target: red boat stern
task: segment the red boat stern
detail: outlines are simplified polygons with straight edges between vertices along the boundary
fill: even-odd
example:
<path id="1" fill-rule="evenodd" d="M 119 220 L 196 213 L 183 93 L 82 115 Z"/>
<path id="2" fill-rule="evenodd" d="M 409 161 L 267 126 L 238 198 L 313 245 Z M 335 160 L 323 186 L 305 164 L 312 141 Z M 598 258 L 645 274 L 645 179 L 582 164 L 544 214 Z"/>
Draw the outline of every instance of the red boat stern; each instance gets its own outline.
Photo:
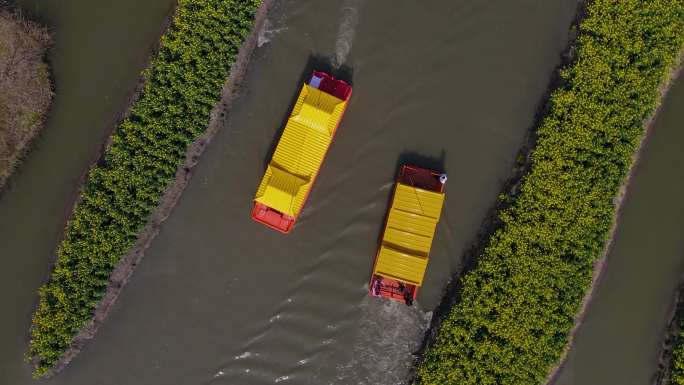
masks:
<path id="1" fill-rule="evenodd" d="M 372 296 L 389 298 L 390 299 L 405 303 L 408 307 L 412 305 L 417 295 L 418 288 L 414 285 L 403 283 L 399 281 L 380 276 L 381 275 L 374 274 L 371 279 L 369 286 L 369 294 Z"/>
<path id="2" fill-rule="evenodd" d="M 291 217 L 260 203 L 255 202 L 251 215 L 256 222 L 263 224 L 273 229 L 286 234 L 292 230 L 296 218 Z"/>

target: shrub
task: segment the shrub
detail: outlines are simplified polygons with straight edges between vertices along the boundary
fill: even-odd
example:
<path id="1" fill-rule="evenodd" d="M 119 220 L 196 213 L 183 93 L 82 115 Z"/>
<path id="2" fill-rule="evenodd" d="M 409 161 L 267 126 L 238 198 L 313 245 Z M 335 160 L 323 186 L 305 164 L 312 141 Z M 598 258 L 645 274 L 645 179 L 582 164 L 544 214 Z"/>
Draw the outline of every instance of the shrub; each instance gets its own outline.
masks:
<path id="1" fill-rule="evenodd" d="M 487 385 L 491 384 L 530 385 L 544 382 L 552 366 L 558 363 L 566 347 L 570 330 L 592 279 L 593 265 L 604 249 L 616 210 L 616 198 L 644 133 L 644 124 L 660 101 L 660 89 L 684 44 L 684 2 L 680 0 L 595 0 L 588 7 L 588 13 L 581 25 L 575 63 L 561 72 L 565 84 L 551 95 L 549 112 L 538 129 L 538 141 L 531 155 L 531 167 L 512 206 L 499 213 L 503 225 L 491 237 L 475 268 L 462 278 L 461 300 L 444 319 L 435 341 L 426 351 L 418 369 L 417 382 L 421 384 Z"/>
<path id="2" fill-rule="evenodd" d="M 669 365 L 665 370 L 666 380 L 661 381 L 663 385 L 667 384 L 672 385 L 684 385 L 684 309 L 681 302 L 678 302 L 675 317 L 673 321 L 674 325 L 679 331 L 674 337 L 672 349 L 669 353 L 671 356 L 669 361 Z"/>
<path id="3" fill-rule="evenodd" d="M 48 283 L 39 290 L 39 306 L 33 317 L 29 356 L 36 364 L 35 376 L 44 376 L 69 348 L 76 333 L 90 321 L 94 310 L 106 291 L 110 275 L 120 258 L 131 248 L 165 189 L 174 179 L 177 167 L 184 161 L 187 148 L 207 127 L 213 105 L 219 100 L 221 90 L 240 47 L 250 31 L 259 0 L 179 0 L 172 25 L 162 38 L 158 54 L 145 74 L 146 82 L 140 99 L 131 109 L 129 117 L 119 125 L 101 163 L 91 169 L 80 198 L 66 227 L 64 239 L 57 250 L 57 261 Z"/>

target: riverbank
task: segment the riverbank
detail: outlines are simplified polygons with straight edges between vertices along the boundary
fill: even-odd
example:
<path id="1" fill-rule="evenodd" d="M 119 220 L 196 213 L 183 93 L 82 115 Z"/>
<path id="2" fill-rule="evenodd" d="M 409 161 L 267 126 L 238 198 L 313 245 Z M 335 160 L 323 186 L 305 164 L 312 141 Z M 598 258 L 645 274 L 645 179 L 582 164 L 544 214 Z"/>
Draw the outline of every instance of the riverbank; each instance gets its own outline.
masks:
<path id="1" fill-rule="evenodd" d="M 477 258 L 484 252 L 489 240 L 502 225 L 499 213 L 509 208 L 513 203 L 520 192 L 520 187 L 524 177 L 529 172 L 531 165 L 531 155 L 537 141 L 536 128 L 540 126 L 551 107 L 550 101 L 552 94 L 564 84 L 561 74 L 562 70 L 574 62 L 579 27 L 581 22 L 586 16 L 586 1 L 580 1 L 577 5 L 576 12 L 568 31 L 568 44 L 560 56 L 560 62 L 554 69 L 550 77 L 546 88 L 535 111 L 535 116 L 532 124 L 526 134 L 522 145 L 516 156 L 516 162 L 509 176 L 501 186 L 498 198 L 488 210 L 471 245 L 463 255 L 464 265 L 458 276 L 463 276 L 476 267 Z M 461 280 L 453 279 L 448 283 L 441 301 L 433 313 L 433 317 L 424 337 L 417 356 L 421 357 L 426 348 L 433 343 L 442 322 L 448 315 L 450 310 L 456 305 L 459 299 L 461 287 Z M 415 365 L 409 377 L 415 378 L 417 369 Z"/>
<path id="2" fill-rule="evenodd" d="M 89 172 L 103 161 L 107 150 L 112 144 L 113 136 L 119 124 L 129 117 L 132 108 L 142 95 L 147 81 L 146 74 L 142 73 L 139 77 L 135 88 L 121 105 L 112 119 L 106 123 L 99 142 L 103 144 L 92 155 L 87 167 L 80 175 L 74 191 L 65 205 L 61 217 L 62 227 L 66 228 L 73 217 L 75 207 L 80 203 L 84 189 L 88 180 Z M 117 284 L 112 277 L 106 291 L 105 299 L 109 298 L 109 303 L 105 305 L 106 299 L 101 301 L 94 311 L 92 319 L 78 331 L 71 344 L 57 363 L 41 377 L 49 378 L 61 372 L 80 351 L 88 339 L 92 338 L 103 321 L 108 311 L 125 284 Z M 161 41 L 158 41 L 150 50 L 146 57 L 144 67 L 149 68 L 160 48 Z M 175 12 L 175 8 L 170 11 L 160 27 L 159 36 L 163 36 L 170 27 Z M 49 261 L 49 272 L 53 270 L 58 261 L 57 251 L 54 251 Z M 60 235 L 59 244 L 63 243 L 66 232 Z M 34 357 L 31 362 L 35 367 L 39 366 Z M 123 259 L 118 265 L 125 265 Z M 45 281 L 49 282 L 50 277 L 46 276 Z"/>
<path id="3" fill-rule="evenodd" d="M 575 14 L 568 30 L 567 46 L 560 55 L 560 60 L 549 78 L 548 84 L 535 111 L 534 119 L 525 136 L 523 144 L 517 154 L 514 166 L 509 176 L 501 186 L 498 198 L 488 210 L 470 247 L 465 251 L 463 256 L 464 266 L 456 276 L 464 276 L 476 267 L 478 257 L 484 253 L 489 240 L 502 225 L 499 213 L 509 208 L 520 193 L 520 187 L 531 166 L 531 154 L 535 147 L 537 140 L 536 128 L 540 126 L 551 108 L 551 97 L 555 91 L 563 86 L 564 81 L 561 75 L 561 71 L 571 65 L 576 59 L 576 53 L 578 33 L 582 21 L 586 16 L 586 9 L 587 1 L 581 0 L 577 3 Z M 417 374 L 418 364 L 427 347 L 434 343 L 441 325 L 448 316 L 452 308 L 458 304 L 463 283 L 458 279 L 452 279 L 447 284 L 441 301 L 433 312 L 430 323 L 426 331 L 419 349 L 414 355 L 416 359 L 409 374 L 410 383 L 415 382 Z"/>
<path id="4" fill-rule="evenodd" d="M 614 229 L 615 218 L 629 172 L 644 136 L 644 121 L 648 125 L 661 99 L 669 69 L 681 47 L 681 5 L 665 1 L 657 2 L 642 10 L 634 2 L 615 5 L 597 0 L 588 6 L 588 16 L 581 25 L 576 64 L 562 71 L 566 84 L 552 95 L 552 107 L 538 131 L 537 147 L 532 151 L 530 172 L 523 179 L 520 190 L 511 206 L 500 213 L 502 225 L 489 240 L 476 267 L 464 276 L 460 289 L 452 303 L 459 302 L 444 318 L 438 335 L 427 349 L 417 375 L 420 383 L 538 383 L 546 382 L 565 353 L 588 300 L 588 294 L 600 276 L 606 249 Z M 632 31 L 631 20 L 637 18 L 645 31 Z M 633 39 L 633 36 L 657 36 L 652 39 Z M 617 33 L 610 25 L 619 26 Z M 628 99 L 630 94 L 640 97 Z"/>
<path id="5" fill-rule="evenodd" d="M 616 209 L 609 237 L 600 258 L 596 261 L 591 283 L 580 309 L 568 338 L 568 343 L 558 364 L 552 368 L 546 381 L 545 385 L 553 383 L 565 363 L 568 353 L 572 347 L 574 338 L 585 317 L 586 311 L 594 296 L 596 288 L 603 277 L 604 269 L 618 226 L 625 196 L 631 180 L 637 167 L 643 153 L 644 147 L 655 120 L 661 110 L 662 102 L 672 85 L 678 78 L 682 71 L 682 59 L 684 59 L 684 51 L 682 51 L 672 69 L 660 88 L 657 104 L 658 106 L 649 118 L 644 121 L 644 134 L 639 143 L 638 148 L 633 157 L 632 162 L 624 182 L 620 187 L 619 192 L 615 200 L 615 205 Z"/>
<path id="6" fill-rule="evenodd" d="M 91 170 L 74 209 L 75 215 L 68 223 L 64 239 L 58 250 L 57 262 L 50 281 L 41 291 L 41 302 L 34 318 L 30 353 L 36 365 L 36 374 L 40 376 L 54 375 L 64 368 L 80 350 L 86 340 L 92 337 L 104 319 L 146 248 L 155 236 L 161 223 L 171 211 L 191 175 L 192 168 L 206 145 L 218 129 L 220 120 L 227 110 L 246 71 L 247 63 L 256 44 L 258 35 L 272 1 L 258 2 L 249 21 L 249 30 L 243 33 L 250 5 L 204 1 L 198 9 L 186 10 L 182 3 L 170 28 L 176 40 L 166 34 L 162 39 L 162 49 L 150 69 L 145 74 L 145 83 L 140 100 L 133 104 L 131 114 L 119 126 L 97 166 Z M 151 208 L 150 201 L 132 202 L 133 207 L 122 207 L 135 218 L 145 217 L 143 228 L 135 232 L 135 226 L 126 225 L 129 215 L 122 217 L 113 212 L 108 212 L 110 227 L 104 231 L 120 238 L 120 243 L 114 246 L 106 240 L 104 245 L 93 240 L 92 244 L 74 243 L 74 237 L 89 237 L 81 234 L 88 228 L 102 229 L 102 222 L 94 223 L 92 215 L 84 218 L 83 212 L 97 202 L 95 209 L 100 214 L 113 206 L 109 202 L 101 201 L 97 186 L 103 186 L 116 196 L 117 188 L 105 179 L 108 165 L 126 161 L 121 155 L 145 154 L 159 160 L 169 160 L 163 153 L 144 146 L 150 138 L 131 136 L 140 120 L 155 119 L 154 110 L 156 103 L 155 97 L 164 99 L 164 86 L 174 79 L 165 76 L 174 71 L 173 58 L 193 38 L 185 23 L 203 16 L 203 12 L 215 12 L 212 7 L 230 7 L 219 16 L 230 20 L 213 24 L 229 30 L 221 32 L 227 36 L 215 35 L 216 50 L 228 57 L 234 56 L 228 78 L 206 79 L 209 94 L 213 93 L 212 88 L 218 86 L 219 104 L 211 103 L 214 107 L 206 110 L 208 125 L 202 124 L 204 107 L 209 101 L 206 94 L 199 98 L 199 105 L 186 99 L 184 107 L 200 115 L 191 121 L 197 131 L 161 132 L 169 142 L 160 144 L 162 150 L 170 151 L 163 145 L 187 143 L 182 158 L 174 167 L 171 180 L 163 185 L 158 198 L 154 199 L 154 189 L 145 191 L 143 186 L 134 194 L 127 190 L 118 198 L 129 199 L 152 198 L 156 204 Z M 61 288 L 65 284 L 64 275 L 71 268 L 65 263 L 71 259 L 81 268 L 95 269 L 94 279 L 88 278 L 70 300 Z M 65 326 L 55 324 L 56 317 L 67 316 L 60 308 L 75 300 L 80 303 L 76 320 L 70 321 L 82 324 L 75 335 Z M 220 74 L 225 63 L 219 56 L 205 59 L 219 71 L 210 74 Z M 160 164 L 162 175 L 171 171 L 169 162 Z M 139 146 L 128 150 L 124 147 L 132 140 Z M 156 176 L 155 170 L 147 168 L 147 175 Z M 123 220 L 125 227 L 111 228 Z M 54 350 L 48 343 L 57 343 L 60 348 Z M 170 160 L 180 155 L 174 149 Z M 203 67 L 198 76 L 207 76 Z M 99 261 L 89 253 L 101 256 Z M 160 84 L 157 90 L 150 83 Z M 145 167 L 144 159 L 136 158 Z M 124 163 L 134 167 L 141 164 Z M 197 28 L 208 27 L 198 23 Z M 222 39 L 231 41 L 227 45 Z M 103 246 L 106 251 L 96 249 Z M 80 253 L 88 259 L 84 261 Z"/>
<path id="7" fill-rule="evenodd" d="M 46 28 L 28 19 L 9 6 L 0 4 L 0 194 L 8 179 L 20 164 L 22 159 L 28 152 L 31 144 L 43 128 L 53 95 L 53 86 L 51 81 L 50 70 L 46 60 L 47 52 L 51 44 L 51 38 Z"/>
<path id="8" fill-rule="evenodd" d="M 130 251 L 121 258 L 111 275 L 103 298 L 95 309 L 91 320 L 75 336 L 71 347 L 65 354 L 63 359 L 47 377 L 56 374 L 63 370 L 73 358 L 77 355 L 88 340 L 94 337 L 99 327 L 103 323 L 134 270 L 143 257 L 145 251 L 153 241 L 158 232 L 161 225 L 171 213 L 192 175 L 193 170 L 205 148 L 221 127 L 221 120 L 228 111 L 233 100 L 238 94 L 238 88 L 246 73 L 251 55 L 257 44 L 259 30 L 263 25 L 269 10 L 275 0 L 261 0 L 261 5 L 255 15 L 254 28 L 240 50 L 239 54 L 221 93 L 221 99 L 212 112 L 210 122 L 206 131 L 189 146 L 184 163 L 176 170 L 175 180 L 166 190 L 160 200 L 159 206 L 155 210 Z M 130 102 L 134 103 L 135 99 Z"/>

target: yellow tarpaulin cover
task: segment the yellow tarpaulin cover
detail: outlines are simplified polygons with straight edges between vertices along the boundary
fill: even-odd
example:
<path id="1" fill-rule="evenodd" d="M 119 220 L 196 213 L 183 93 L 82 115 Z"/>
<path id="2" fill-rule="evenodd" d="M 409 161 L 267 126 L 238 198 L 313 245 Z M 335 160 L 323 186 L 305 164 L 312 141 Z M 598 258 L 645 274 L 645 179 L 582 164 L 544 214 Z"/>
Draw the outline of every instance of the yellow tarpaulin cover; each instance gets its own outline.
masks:
<path id="1" fill-rule="evenodd" d="M 444 194 L 421 189 L 398 183 L 396 187 L 394 198 L 390 208 L 381 246 L 373 273 L 417 286 L 421 286 L 428 260 L 429 253 L 437 224 L 439 220 L 444 199 Z"/>
<path id="2" fill-rule="evenodd" d="M 316 175 L 322 163 L 326 152 L 331 143 L 333 135 L 346 106 L 346 102 L 306 84 L 301 91 L 286 125 L 267 170 L 258 189 L 254 200 L 280 212 L 293 217 L 297 217 L 303 205 L 311 186 L 312 180 Z"/>

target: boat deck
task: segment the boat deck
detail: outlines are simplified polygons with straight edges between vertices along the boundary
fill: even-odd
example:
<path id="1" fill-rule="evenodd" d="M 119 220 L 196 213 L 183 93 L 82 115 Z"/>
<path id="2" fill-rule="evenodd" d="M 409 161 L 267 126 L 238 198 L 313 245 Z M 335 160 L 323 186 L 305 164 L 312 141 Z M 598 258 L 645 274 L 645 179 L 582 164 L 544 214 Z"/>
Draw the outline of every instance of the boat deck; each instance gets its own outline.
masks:
<path id="1" fill-rule="evenodd" d="M 288 232 L 301 212 L 346 108 L 351 92 L 351 87 L 347 84 L 321 72 L 314 72 L 309 82 L 302 87 L 273 155 L 255 195 L 252 216 L 255 220 L 279 231 Z"/>
<path id="2" fill-rule="evenodd" d="M 374 270 L 374 274 L 397 280 L 412 285 L 421 286 L 427 264 L 428 258 L 437 224 L 439 220 L 444 200 L 444 193 L 426 190 L 401 183 L 397 183 L 393 201 L 390 208 L 380 249 Z"/>

